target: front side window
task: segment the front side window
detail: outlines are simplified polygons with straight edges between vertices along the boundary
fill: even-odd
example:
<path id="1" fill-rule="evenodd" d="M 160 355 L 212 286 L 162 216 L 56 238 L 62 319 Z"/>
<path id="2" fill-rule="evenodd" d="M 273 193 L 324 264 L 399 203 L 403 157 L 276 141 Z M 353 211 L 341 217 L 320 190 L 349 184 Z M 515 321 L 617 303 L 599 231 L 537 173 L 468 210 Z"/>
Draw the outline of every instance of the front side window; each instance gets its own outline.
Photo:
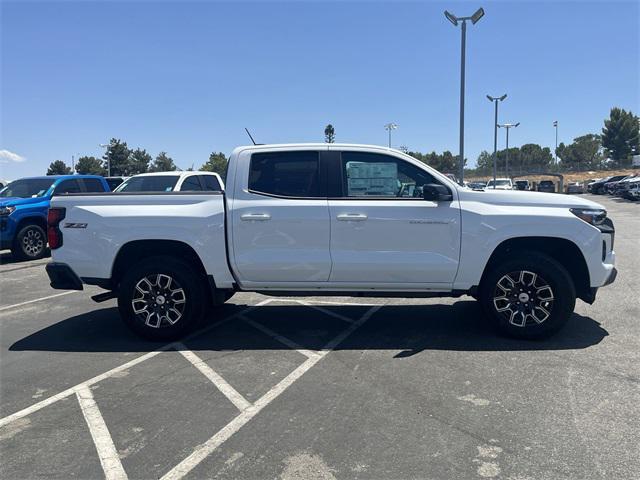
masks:
<path id="1" fill-rule="evenodd" d="M 179 177 L 175 175 L 158 176 L 154 175 L 152 176 L 146 176 L 132 177 L 121 184 L 115 191 L 120 192 L 132 193 L 135 192 L 168 192 L 173 191 Z"/>
<path id="2" fill-rule="evenodd" d="M 343 190 L 346 197 L 371 197 L 422 198 L 423 194 L 422 190 L 425 184 L 437 183 L 431 174 L 405 161 L 388 155 L 359 152 L 342 152 L 342 161 Z"/>
<path id="3" fill-rule="evenodd" d="M 185 178 L 180 188 L 180 191 L 202 191 L 202 187 L 196 175 L 192 175 Z"/>
<path id="4" fill-rule="evenodd" d="M 7 186 L 0 190 L 0 197 L 4 198 L 15 197 L 22 198 L 41 197 L 45 195 L 55 181 L 55 178 L 47 179 L 40 179 L 37 178 L 33 179 L 27 179 L 17 180 L 10 183 Z"/>
<path id="5" fill-rule="evenodd" d="M 296 152 L 274 152 L 253 154 L 251 159 L 249 177 L 249 190 L 253 192 L 290 197 L 318 197 L 322 196 L 319 179 L 319 154 L 315 151 L 298 151 Z"/>

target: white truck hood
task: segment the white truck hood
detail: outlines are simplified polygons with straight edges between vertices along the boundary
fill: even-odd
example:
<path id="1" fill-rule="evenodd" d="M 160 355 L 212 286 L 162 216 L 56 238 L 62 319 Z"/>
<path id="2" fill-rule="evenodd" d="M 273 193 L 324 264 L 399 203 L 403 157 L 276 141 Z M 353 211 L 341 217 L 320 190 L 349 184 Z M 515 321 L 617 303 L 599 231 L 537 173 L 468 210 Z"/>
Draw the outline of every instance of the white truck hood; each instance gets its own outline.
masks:
<path id="1" fill-rule="evenodd" d="M 605 209 L 601 204 L 592 201 L 585 198 L 561 194 L 556 194 L 541 192 L 510 190 L 487 189 L 483 191 L 478 191 L 458 189 L 460 201 L 471 201 L 499 205 L 528 206 L 548 207 L 571 208 L 576 208 L 580 207 L 584 208 Z"/>

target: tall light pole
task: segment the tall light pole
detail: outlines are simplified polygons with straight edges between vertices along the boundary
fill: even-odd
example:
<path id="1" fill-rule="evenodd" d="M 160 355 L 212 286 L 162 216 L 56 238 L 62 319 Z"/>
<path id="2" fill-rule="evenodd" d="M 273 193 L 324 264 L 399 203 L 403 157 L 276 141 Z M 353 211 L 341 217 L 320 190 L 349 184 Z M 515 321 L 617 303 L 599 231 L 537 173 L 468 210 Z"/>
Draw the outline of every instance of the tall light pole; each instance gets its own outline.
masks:
<path id="1" fill-rule="evenodd" d="M 510 128 L 514 128 L 519 126 L 520 122 L 513 124 L 507 123 L 503 124 L 499 124 L 498 127 L 507 129 L 506 130 L 506 163 L 505 167 L 506 173 L 506 177 L 509 178 L 509 163 L 508 165 L 509 159 L 509 132 Z"/>
<path id="2" fill-rule="evenodd" d="M 389 124 L 385 124 L 384 127 L 388 132 L 388 145 L 390 149 L 391 147 L 391 134 L 392 130 L 396 130 L 398 127 L 398 125 L 394 123 L 387 123 Z"/>
<path id="3" fill-rule="evenodd" d="M 555 128 L 555 151 L 554 149 L 555 165 L 557 171 L 557 166 L 558 162 L 557 158 L 558 140 L 558 121 L 556 120 L 552 123 Z"/>
<path id="4" fill-rule="evenodd" d="M 493 97 L 487 94 L 487 98 L 492 102 L 495 103 L 495 108 L 494 131 L 494 142 L 493 165 L 493 188 L 496 189 L 497 165 L 497 139 L 498 117 L 498 103 L 506 99 L 507 95 L 506 93 L 500 97 Z"/>
<path id="5" fill-rule="evenodd" d="M 464 174 L 464 103 L 465 81 L 465 66 L 466 44 L 466 23 L 468 19 L 474 24 L 478 22 L 484 15 L 484 11 L 483 8 L 479 8 L 471 17 L 458 17 L 445 10 L 444 15 L 454 26 L 457 26 L 459 21 L 462 22 L 461 29 L 461 71 L 460 94 L 460 138 L 459 142 L 460 172 L 460 183 L 463 184 Z"/>
<path id="6" fill-rule="evenodd" d="M 99 147 L 107 149 L 105 153 L 105 154 L 107 157 L 107 176 L 109 177 L 111 176 L 111 172 L 110 159 L 108 155 L 108 149 L 110 145 L 111 144 L 99 144 Z"/>

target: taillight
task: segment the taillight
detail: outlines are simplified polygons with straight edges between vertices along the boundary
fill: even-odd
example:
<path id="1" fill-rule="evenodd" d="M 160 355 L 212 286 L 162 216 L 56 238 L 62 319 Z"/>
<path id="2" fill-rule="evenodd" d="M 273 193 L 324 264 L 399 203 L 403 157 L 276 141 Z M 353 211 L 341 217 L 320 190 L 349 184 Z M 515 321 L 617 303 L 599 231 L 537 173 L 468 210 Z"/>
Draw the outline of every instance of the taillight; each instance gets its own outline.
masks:
<path id="1" fill-rule="evenodd" d="M 47 222 L 48 226 L 47 231 L 48 243 L 51 250 L 56 249 L 62 246 L 63 242 L 63 235 L 59 228 L 60 222 L 65 218 L 66 210 L 65 208 L 50 208 L 48 211 Z"/>

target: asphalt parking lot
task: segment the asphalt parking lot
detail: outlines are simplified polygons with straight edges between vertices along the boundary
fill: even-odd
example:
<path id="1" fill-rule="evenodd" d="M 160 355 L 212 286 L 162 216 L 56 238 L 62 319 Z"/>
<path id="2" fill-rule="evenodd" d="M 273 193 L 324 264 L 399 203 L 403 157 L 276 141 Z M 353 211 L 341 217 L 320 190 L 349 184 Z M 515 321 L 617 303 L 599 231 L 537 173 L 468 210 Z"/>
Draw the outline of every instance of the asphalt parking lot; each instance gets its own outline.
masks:
<path id="1" fill-rule="evenodd" d="M 237 294 L 198 331 L 178 343 L 159 345 L 139 340 L 120 323 L 114 301 L 96 304 L 88 298 L 99 288 L 70 293 L 50 289 L 42 261 L 13 264 L 9 253 L 0 256 L 0 478 L 112 478 L 321 479 L 346 478 L 399 479 L 496 478 L 516 480 L 555 479 L 640 479 L 640 204 L 604 197 L 594 197 L 607 208 L 616 225 L 616 246 L 619 274 L 615 285 L 602 289 L 592 307 L 579 301 L 573 318 L 560 334 L 544 342 L 522 342 L 498 337 L 482 323 L 479 307 L 470 297 L 455 299 L 270 298 L 255 294 Z"/>

